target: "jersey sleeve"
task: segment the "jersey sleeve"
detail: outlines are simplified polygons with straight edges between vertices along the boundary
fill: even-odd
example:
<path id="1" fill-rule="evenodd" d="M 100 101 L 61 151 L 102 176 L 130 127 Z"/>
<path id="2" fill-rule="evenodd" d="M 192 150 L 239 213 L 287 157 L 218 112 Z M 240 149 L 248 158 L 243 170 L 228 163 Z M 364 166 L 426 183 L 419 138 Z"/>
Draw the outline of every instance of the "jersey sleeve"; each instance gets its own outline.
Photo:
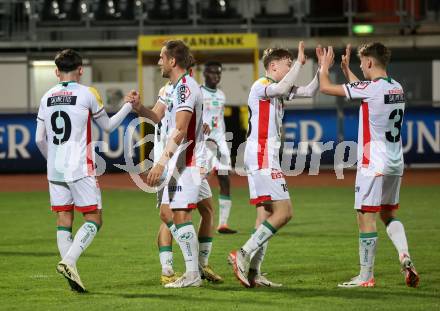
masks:
<path id="1" fill-rule="evenodd" d="M 253 90 L 258 97 L 263 97 L 267 98 L 267 89 L 272 83 L 268 79 L 262 78 L 255 82 L 253 86 Z"/>
<path id="2" fill-rule="evenodd" d="M 373 86 L 371 81 L 358 81 L 356 82 L 344 84 L 344 90 L 347 98 L 350 99 L 363 99 L 371 97 L 374 95 L 375 89 Z"/>
<path id="3" fill-rule="evenodd" d="M 45 110 L 44 106 L 45 106 L 44 98 L 43 98 L 40 103 L 37 116 L 37 120 L 44 122 L 45 120 Z"/>
<path id="4" fill-rule="evenodd" d="M 196 90 L 192 89 L 190 85 L 185 83 L 182 83 L 178 88 L 177 92 L 176 93 L 177 99 L 177 103 L 176 112 L 182 111 L 186 111 L 193 112 L 196 101 L 197 94 Z"/>
<path id="5" fill-rule="evenodd" d="M 167 104 L 165 96 L 166 96 L 165 92 L 166 86 L 163 86 L 159 91 L 157 99 L 157 101 L 166 106 L 167 106 Z"/>
<path id="6" fill-rule="evenodd" d="M 103 100 L 102 99 L 99 93 L 95 88 L 91 87 L 88 88 L 91 94 L 90 108 L 89 106 L 89 108 L 93 116 L 93 118 L 97 118 L 104 110 Z"/>

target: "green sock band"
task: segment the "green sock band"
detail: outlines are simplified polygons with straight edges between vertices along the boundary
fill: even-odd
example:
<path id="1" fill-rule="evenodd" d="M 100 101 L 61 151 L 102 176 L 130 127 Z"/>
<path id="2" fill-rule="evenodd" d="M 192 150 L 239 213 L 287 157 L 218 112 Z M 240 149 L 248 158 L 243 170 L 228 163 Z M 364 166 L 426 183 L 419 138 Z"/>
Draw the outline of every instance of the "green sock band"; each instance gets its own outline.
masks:
<path id="1" fill-rule="evenodd" d="M 220 199 L 227 200 L 231 200 L 230 196 L 225 195 L 221 195 L 220 193 L 219 198 Z"/>
<path id="2" fill-rule="evenodd" d="M 266 219 L 262 224 L 263 225 L 268 228 L 268 229 L 272 231 L 272 232 L 274 235 L 277 231 L 277 229 L 272 226 Z"/>
<path id="3" fill-rule="evenodd" d="M 199 237 L 198 239 L 199 243 L 208 243 L 213 241 L 213 237 Z"/>
<path id="4" fill-rule="evenodd" d="M 171 221 L 165 224 L 168 226 L 166 227 L 171 228 L 174 223 L 172 222 L 174 221 Z"/>
<path id="5" fill-rule="evenodd" d="M 159 253 L 164 252 L 172 252 L 172 247 L 171 245 L 169 246 L 160 246 L 159 249 Z"/>
<path id="6" fill-rule="evenodd" d="M 71 233 L 72 231 L 72 227 L 57 226 L 57 231 L 66 231 Z"/>
<path id="7" fill-rule="evenodd" d="M 378 236 L 377 232 L 370 232 L 368 233 L 359 233 L 359 238 L 362 239 L 369 238 L 373 238 L 378 237 Z"/>
<path id="8" fill-rule="evenodd" d="M 179 229 L 183 227 L 188 225 L 192 225 L 192 222 L 185 222 L 187 223 L 177 224 L 176 223 L 176 228 Z"/>
<path id="9" fill-rule="evenodd" d="M 255 233 L 257 229 L 255 228 L 254 228 L 251 233 L 254 234 Z"/>
<path id="10" fill-rule="evenodd" d="M 99 226 L 96 222 L 92 221 L 87 221 L 85 222 L 90 223 L 94 225 L 95 225 L 95 226 L 97 229 L 98 232 L 100 229 L 100 224 Z"/>

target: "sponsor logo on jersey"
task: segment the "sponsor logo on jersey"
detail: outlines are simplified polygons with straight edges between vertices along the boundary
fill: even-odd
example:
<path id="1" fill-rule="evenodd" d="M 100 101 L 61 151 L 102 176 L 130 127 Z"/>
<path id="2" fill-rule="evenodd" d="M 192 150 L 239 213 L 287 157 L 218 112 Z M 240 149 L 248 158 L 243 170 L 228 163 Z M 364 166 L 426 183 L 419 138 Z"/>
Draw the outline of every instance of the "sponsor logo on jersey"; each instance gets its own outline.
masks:
<path id="1" fill-rule="evenodd" d="M 168 187 L 169 191 L 172 192 L 181 192 L 182 190 L 182 186 L 180 185 L 172 185 Z"/>
<path id="2" fill-rule="evenodd" d="M 362 90 L 366 88 L 371 82 L 372 81 L 359 81 L 351 83 L 350 84 L 350 88 L 353 88 Z"/>
<path id="3" fill-rule="evenodd" d="M 284 178 L 284 176 L 282 172 L 283 171 L 276 170 L 272 170 L 271 173 L 271 178 L 275 180 L 276 179 Z"/>
<path id="4" fill-rule="evenodd" d="M 179 86 L 178 93 L 178 105 L 185 104 L 186 99 L 188 99 L 191 93 L 189 87 L 188 88 L 187 86 L 183 84 Z"/>
<path id="5" fill-rule="evenodd" d="M 55 96 L 53 97 L 49 97 L 47 100 L 47 105 L 48 107 L 62 105 L 76 105 L 76 102 L 77 96 Z"/>
<path id="6" fill-rule="evenodd" d="M 399 93 L 401 94 L 385 94 L 384 96 L 384 100 L 385 104 L 392 104 L 405 103 L 405 97 L 403 93 Z"/>
<path id="7" fill-rule="evenodd" d="M 59 92 L 52 93 L 51 96 L 60 96 L 64 95 L 65 96 L 69 96 L 73 94 L 73 92 L 67 91 L 57 91 Z"/>

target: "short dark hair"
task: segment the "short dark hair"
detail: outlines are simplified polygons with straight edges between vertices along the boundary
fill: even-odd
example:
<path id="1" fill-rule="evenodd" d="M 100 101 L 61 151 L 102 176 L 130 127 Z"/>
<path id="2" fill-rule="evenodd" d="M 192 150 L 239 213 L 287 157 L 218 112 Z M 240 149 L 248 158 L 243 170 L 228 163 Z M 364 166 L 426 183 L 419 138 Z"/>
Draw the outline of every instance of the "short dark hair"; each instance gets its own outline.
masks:
<path id="1" fill-rule="evenodd" d="M 205 64 L 205 71 L 206 69 L 207 68 L 213 66 L 219 67 L 222 68 L 222 64 L 220 62 L 216 61 L 207 61 Z"/>
<path id="2" fill-rule="evenodd" d="M 369 43 L 361 45 L 358 49 L 358 56 L 361 57 L 361 56 L 366 57 L 371 57 L 375 59 L 377 61 L 378 65 L 385 69 L 390 61 L 391 55 L 391 50 L 386 47 L 381 43 L 377 42 L 372 42 L 374 43 Z"/>
<path id="3" fill-rule="evenodd" d="M 170 40 L 165 42 L 164 46 L 166 47 L 166 53 L 168 57 L 172 57 L 176 60 L 176 64 L 180 67 L 184 69 L 188 69 L 195 65 L 195 59 L 190 51 L 189 47 L 181 40 Z"/>
<path id="4" fill-rule="evenodd" d="M 79 67 L 83 65 L 82 58 L 79 53 L 72 49 L 65 49 L 58 53 L 57 54 L 55 58 L 55 63 L 58 69 L 59 70 L 63 72 L 69 72 L 75 70 Z"/>
<path id="5" fill-rule="evenodd" d="M 282 48 L 269 48 L 265 50 L 264 50 L 262 59 L 264 66 L 264 67 L 267 71 L 269 65 L 271 61 L 277 60 L 288 59 L 293 60 L 293 55 L 288 49 Z"/>

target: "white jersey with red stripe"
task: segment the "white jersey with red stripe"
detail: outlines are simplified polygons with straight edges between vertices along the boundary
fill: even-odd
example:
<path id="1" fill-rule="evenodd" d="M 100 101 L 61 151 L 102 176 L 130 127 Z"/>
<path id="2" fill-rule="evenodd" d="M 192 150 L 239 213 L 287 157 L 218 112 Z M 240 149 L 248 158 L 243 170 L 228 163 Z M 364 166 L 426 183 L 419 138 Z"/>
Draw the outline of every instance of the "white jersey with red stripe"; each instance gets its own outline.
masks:
<path id="1" fill-rule="evenodd" d="M 173 88 L 173 85 L 169 82 L 159 91 L 158 102 L 166 107 L 165 114 L 161 121 L 155 125 L 155 131 L 153 152 L 154 162 L 155 164 L 159 160 L 165 148 L 167 136 L 166 137 L 167 128 L 168 112 L 168 108 L 171 104 Z"/>
<path id="2" fill-rule="evenodd" d="M 224 139 L 225 134 L 224 111 L 225 102 L 226 100 L 225 95 L 222 90 L 218 89 L 211 89 L 203 85 L 201 89 L 203 97 L 203 117 L 204 123 L 208 124 L 211 128 L 211 132 L 207 139 L 212 139 L 216 141 L 220 139 Z"/>
<path id="3" fill-rule="evenodd" d="M 252 171 L 269 168 L 280 169 L 279 156 L 279 149 L 281 145 L 281 134 L 282 120 L 284 113 L 284 106 L 282 97 L 267 97 L 266 88 L 275 81 L 267 77 L 263 77 L 258 80 L 252 85 L 248 101 L 248 110 L 249 114 L 248 127 L 247 142 L 245 150 L 245 164 L 247 169 Z"/>
<path id="4" fill-rule="evenodd" d="M 71 81 L 61 83 L 52 88 L 43 96 L 41 100 L 37 118 L 45 123 L 47 134 L 48 151 L 47 160 L 47 172 L 48 180 L 60 182 L 70 182 L 78 180 L 87 176 L 95 176 L 95 159 L 94 148 L 92 142 L 92 134 L 91 119 L 99 116 L 104 110 L 102 100 L 96 89 L 79 84 Z"/>
<path id="5" fill-rule="evenodd" d="M 401 130 L 405 106 L 405 99 L 404 92 L 400 83 L 390 78 L 379 78 L 372 81 L 362 81 L 345 84 L 344 88 L 347 98 L 352 99 L 361 99 L 362 101 L 359 113 L 358 148 L 358 169 L 366 170 L 372 174 L 393 175 L 403 175 L 404 164 L 401 137 Z"/>
<path id="6" fill-rule="evenodd" d="M 169 137 L 176 127 L 176 114 L 180 111 L 187 111 L 193 113 L 187 131 L 187 135 L 182 141 L 172 158 L 169 165 L 169 169 L 176 167 L 180 169 L 187 167 L 206 167 L 206 156 L 203 133 L 202 127 L 203 123 L 203 97 L 198 83 L 186 72 L 173 87 L 170 94 L 171 100 L 169 101 L 167 123 L 167 137 Z"/>

